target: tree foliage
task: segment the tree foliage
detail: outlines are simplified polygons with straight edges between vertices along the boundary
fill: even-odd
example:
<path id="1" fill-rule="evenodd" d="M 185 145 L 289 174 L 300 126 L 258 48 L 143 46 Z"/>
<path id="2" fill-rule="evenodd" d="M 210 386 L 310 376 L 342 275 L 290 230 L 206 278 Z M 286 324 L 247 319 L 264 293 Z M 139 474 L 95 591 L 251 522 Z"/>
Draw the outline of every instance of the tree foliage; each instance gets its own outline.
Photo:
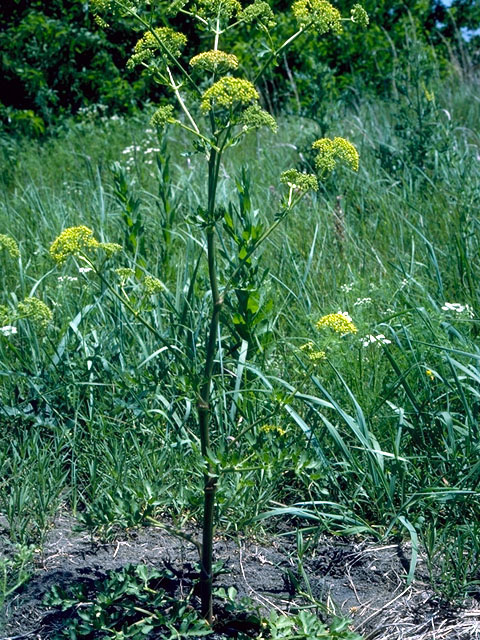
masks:
<path id="1" fill-rule="evenodd" d="M 88 4 L 77 0 L 14 0 L 0 5 L 0 22 L 3 26 L 0 36 L 0 73 L 2 77 L 0 92 L 0 119 L 7 131 L 17 131 L 40 135 L 63 116 L 81 113 L 85 110 L 121 113 L 129 112 L 150 98 L 158 96 L 159 89 L 147 78 L 140 79 L 131 71 L 125 74 L 123 70 L 137 40 L 128 19 L 121 19 L 105 32 L 97 28 Z M 448 10 L 440 0 L 406 0 L 402 2 L 366 0 L 365 7 L 371 18 L 370 30 L 352 29 L 341 37 L 333 33 L 322 40 L 312 39 L 294 47 L 277 61 L 277 66 L 260 88 L 270 107 L 279 110 L 289 104 L 290 108 L 305 109 L 306 105 L 299 104 L 298 95 L 307 96 L 310 111 L 318 111 L 326 93 L 340 93 L 357 84 L 356 77 L 376 91 L 385 92 L 389 90 L 394 65 L 401 64 L 403 53 L 408 49 L 407 34 L 413 35 L 426 46 L 434 45 L 437 60 L 448 60 L 450 47 L 454 45 L 462 28 L 475 29 L 480 22 L 480 8 L 474 0 L 455 0 Z M 249 67 L 253 57 L 262 57 L 262 50 L 251 50 L 247 24 L 242 38 L 231 45 L 234 51 Z M 149 18 L 160 26 L 169 24 L 168 3 L 156 2 L 151 5 Z M 287 0 L 271 0 L 270 5 L 281 14 L 285 33 L 290 32 L 291 12 L 286 11 L 291 3 Z M 189 35 L 192 29 L 186 16 L 173 24 Z M 353 3 L 342 0 L 336 3 L 343 15 L 348 15 Z"/>

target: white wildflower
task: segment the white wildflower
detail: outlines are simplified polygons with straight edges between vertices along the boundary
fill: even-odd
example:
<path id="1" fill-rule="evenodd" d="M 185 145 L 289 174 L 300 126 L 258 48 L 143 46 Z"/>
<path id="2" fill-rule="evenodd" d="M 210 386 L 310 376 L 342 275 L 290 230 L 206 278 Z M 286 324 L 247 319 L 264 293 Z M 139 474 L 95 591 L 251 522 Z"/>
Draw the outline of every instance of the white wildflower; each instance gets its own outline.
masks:
<path id="1" fill-rule="evenodd" d="M 370 297 L 367 297 L 363 298 L 359 298 L 354 302 L 354 306 L 358 306 L 362 305 L 371 304 L 372 302 L 372 298 Z"/>
<path id="2" fill-rule="evenodd" d="M 353 282 L 349 284 L 345 283 L 340 286 L 340 290 L 344 293 L 348 293 L 349 292 L 353 289 L 354 284 Z"/>
<path id="3" fill-rule="evenodd" d="M 123 148 L 122 154 L 127 155 L 129 155 L 138 151 L 142 148 L 141 147 L 137 145 L 132 145 L 128 147 L 127 146 L 124 150 Z"/>
<path id="4" fill-rule="evenodd" d="M 371 334 L 366 336 L 362 339 L 362 343 L 363 347 L 367 347 L 374 343 L 379 344 L 391 344 L 391 340 L 387 339 L 384 334 L 372 335 Z"/>
<path id="5" fill-rule="evenodd" d="M 353 322 L 352 318 L 348 312 L 346 311 L 340 311 L 340 309 L 337 313 L 344 316 L 349 322 Z"/>
<path id="6" fill-rule="evenodd" d="M 451 303 L 445 302 L 441 308 L 445 311 L 451 311 L 459 314 L 466 313 L 469 317 L 473 317 L 474 315 L 472 308 L 468 305 L 463 305 L 459 303 Z"/>
<path id="7" fill-rule="evenodd" d="M 9 325 L 5 325 L 7 326 L 0 327 L 0 331 L 4 336 L 8 336 L 17 334 L 17 329 L 15 326 Z"/>

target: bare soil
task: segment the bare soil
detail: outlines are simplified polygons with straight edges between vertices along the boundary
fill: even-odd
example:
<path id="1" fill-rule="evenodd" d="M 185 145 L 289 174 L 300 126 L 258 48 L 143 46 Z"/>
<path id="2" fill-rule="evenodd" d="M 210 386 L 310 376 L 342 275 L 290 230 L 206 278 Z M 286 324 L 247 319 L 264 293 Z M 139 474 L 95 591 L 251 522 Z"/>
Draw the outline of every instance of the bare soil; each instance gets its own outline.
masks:
<path id="1" fill-rule="evenodd" d="M 406 587 L 406 576 L 410 557 L 408 545 L 379 545 L 369 541 L 356 542 L 349 539 L 325 538 L 318 543 L 305 562 L 305 568 L 313 595 L 326 604 L 332 613 L 340 613 L 352 619 L 352 627 L 368 639 L 387 640 L 471 640 L 480 639 L 480 606 L 474 601 L 462 608 L 452 609 L 442 605 L 429 588 L 423 564 L 420 560 L 414 584 Z M 78 532 L 72 519 L 66 516 L 58 519 L 48 536 L 42 551 L 38 556 L 33 576 L 8 602 L 3 613 L 4 628 L 0 630 L 0 640 L 49 640 L 55 630 L 61 627 L 65 614 L 43 605 L 44 597 L 53 585 L 67 587 L 77 581 L 89 582 L 103 579 L 108 571 L 118 569 L 129 564 L 144 564 L 158 567 L 165 563 L 181 571 L 182 567 L 191 566 L 198 560 L 196 549 L 187 542 L 156 528 L 144 528 L 110 544 L 93 543 L 87 533 Z M 235 540 L 218 537 L 215 544 L 216 560 L 223 560 L 228 571 L 218 576 L 216 586 L 235 587 L 241 596 L 248 595 L 266 611 L 275 608 L 286 612 L 301 603 L 301 596 L 295 587 L 297 572 L 294 544 L 285 537 L 273 537 L 266 543 L 239 538 Z M 0 531 L 0 554 L 7 549 L 7 537 Z"/>

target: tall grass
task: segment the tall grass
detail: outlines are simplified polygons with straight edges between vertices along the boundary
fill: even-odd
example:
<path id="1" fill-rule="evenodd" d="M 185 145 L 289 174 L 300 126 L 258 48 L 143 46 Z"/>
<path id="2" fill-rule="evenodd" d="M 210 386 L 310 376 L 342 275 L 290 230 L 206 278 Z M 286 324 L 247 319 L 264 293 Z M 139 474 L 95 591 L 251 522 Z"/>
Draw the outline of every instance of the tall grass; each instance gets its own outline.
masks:
<path id="1" fill-rule="evenodd" d="M 479 514 L 478 412 L 480 397 L 478 326 L 480 143 L 478 135 L 480 107 L 471 81 L 453 79 L 427 87 L 409 78 L 396 102 L 362 101 L 354 108 L 337 105 L 344 131 L 362 152 L 359 175 L 336 176 L 309 199 L 264 248 L 257 276 L 262 282 L 248 335 L 225 325 L 215 366 L 217 389 L 215 422 L 229 438 L 216 451 L 226 472 L 219 489 L 217 521 L 225 531 L 273 525 L 266 516 L 287 518 L 291 526 L 332 532 L 407 537 L 412 541 L 411 580 L 420 538 L 426 549 L 436 590 L 454 600 L 473 587 L 480 560 L 476 524 Z M 124 264 L 161 278 L 166 293 L 144 304 L 145 318 L 192 362 L 199 358 L 199 338 L 206 330 L 208 300 L 198 295 L 206 276 L 203 247 L 187 215 L 197 204 L 201 184 L 200 157 L 186 154 L 187 143 L 177 135 L 157 141 L 146 116 L 130 120 L 109 119 L 72 125 L 43 145 L 2 140 L 3 161 L 0 232 L 13 236 L 22 248 L 19 262 L 1 254 L 2 304 L 9 305 L 33 293 L 54 308 L 54 326 L 41 336 L 24 320 L 16 336 L 0 336 L 0 410 L 4 427 L 0 435 L 0 511 L 6 518 L 11 540 L 20 545 L 41 541 L 58 512 L 69 509 L 96 535 L 108 538 L 163 514 L 178 524 L 200 515 L 201 497 L 192 478 L 203 474 L 192 398 L 175 360 L 103 287 L 71 265 L 54 270 L 47 251 L 51 242 L 66 226 L 86 224 L 103 240 L 124 244 Z M 308 146 L 318 132 L 311 120 L 284 118 L 278 135 L 259 134 L 222 168 L 221 192 L 225 200 L 237 199 L 240 212 L 247 196 L 249 215 L 264 221 L 273 219 L 279 174 L 293 162 L 309 166 Z M 320 315 L 348 310 L 360 332 L 338 339 L 314 328 Z M 301 346 L 310 341 L 326 358 L 313 361 Z M 228 278 L 230 246 L 225 245 L 222 277 Z M 331 121 L 327 135 L 337 135 L 337 120 Z M 462 546 L 453 554 L 450 543 L 460 537 Z M 140 296 L 134 285 L 128 285 L 131 297 Z M 226 303 L 238 306 L 241 292 Z M 238 174 L 239 161 L 250 171 Z"/>

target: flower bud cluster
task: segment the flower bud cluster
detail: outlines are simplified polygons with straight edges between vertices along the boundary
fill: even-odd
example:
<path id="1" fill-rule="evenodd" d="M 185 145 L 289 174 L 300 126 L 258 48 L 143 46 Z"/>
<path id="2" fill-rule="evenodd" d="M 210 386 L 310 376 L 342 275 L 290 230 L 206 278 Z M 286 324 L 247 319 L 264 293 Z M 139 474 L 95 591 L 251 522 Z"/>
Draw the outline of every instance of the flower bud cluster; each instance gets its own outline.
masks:
<path id="1" fill-rule="evenodd" d="M 256 22 L 268 29 L 276 26 L 276 22 L 273 11 L 268 3 L 262 0 L 253 0 L 255 1 L 240 12 L 239 19 L 246 23 L 254 23 Z"/>
<path id="2" fill-rule="evenodd" d="M 345 335 L 349 333 L 357 333 L 358 329 L 354 324 L 350 315 L 346 312 L 336 312 L 338 313 L 329 314 L 322 317 L 317 321 L 316 326 L 318 329 L 329 328 L 340 334 Z"/>
<path id="3" fill-rule="evenodd" d="M 211 111 L 213 107 L 231 108 L 235 105 L 246 106 L 250 103 L 259 100 L 259 95 L 253 84 L 249 81 L 244 79 L 227 76 L 222 78 L 206 90 L 202 96 L 201 103 L 201 110 L 205 113 Z"/>
<path id="4" fill-rule="evenodd" d="M 5 249 L 9 255 L 13 258 L 17 258 L 20 254 L 19 250 L 18 245 L 14 239 L 7 235 L 0 234 L 0 250 Z"/>
<path id="5" fill-rule="evenodd" d="M 29 297 L 18 303 L 17 310 L 20 317 L 30 320 L 38 329 L 43 330 L 45 329 L 51 321 L 53 316 L 52 312 L 44 302 L 34 297 Z"/>
<path id="6" fill-rule="evenodd" d="M 315 164 L 318 170 L 322 172 L 328 173 L 334 170 L 338 159 L 342 160 L 354 170 L 357 171 L 359 166 L 359 155 L 357 149 L 350 142 L 343 138 L 339 137 L 335 137 L 334 139 L 324 138 L 318 140 L 313 143 L 312 148 L 318 152 L 315 160 Z"/>
<path id="7" fill-rule="evenodd" d="M 341 13 L 331 3 L 325 0 L 297 0 L 292 7 L 293 13 L 300 27 L 306 27 L 311 26 L 317 33 L 321 35 L 330 31 L 336 34 L 340 34 L 343 31 Z"/>
<path id="8" fill-rule="evenodd" d="M 196 70 L 218 73 L 224 73 L 230 70 L 234 70 L 238 68 L 239 62 L 237 56 L 218 50 L 212 50 L 205 52 L 203 52 L 193 57 L 190 61 L 190 66 Z"/>
<path id="9" fill-rule="evenodd" d="M 153 115 L 150 122 L 154 126 L 160 127 L 160 128 L 164 127 L 168 124 L 172 124 L 176 122 L 176 120 L 174 117 L 174 107 L 171 105 L 165 105 L 157 109 Z"/>
<path id="10" fill-rule="evenodd" d="M 282 173 L 280 179 L 281 183 L 286 184 L 290 187 L 302 192 L 306 192 L 311 190 L 316 191 L 318 190 L 318 179 L 312 174 L 302 173 L 295 169 L 291 169 Z"/>
<path id="11" fill-rule="evenodd" d="M 153 276 L 147 275 L 143 281 L 143 286 L 147 295 L 154 295 L 165 291 L 166 287 L 161 280 Z"/>
<path id="12" fill-rule="evenodd" d="M 327 359 L 326 358 L 326 352 L 322 350 L 316 350 L 313 342 L 310 341 L 298 347 L 307 355 L 308 359 L 315 362 Z"/>
<path id="13" fill-rule="evenodd" d="M 204 18 L 221 18 L 225 20 L 229 20 L 234 16 L 238 15 L 242 11 L 242 6 L 238 0 L 198 0 L 193 8 L 193 12 Z"/>
<path id="14" fill-rule="evenodd" d="M 278 127 L 277 122 L 273 116 L 263 109 L 258 104 L 254 104 L 247 108 L 242 114 L 241 121 L 245 129 L 253 129 L 263 127 L 269 128 L 273 133 L 277 133 Z"/>
<path id="15" fill-rule="evenodd" d="M 351 21 L 365 28 L 369 25 L 369 17 L 367 13 L 363 7 L 359 4 L 355 4 L 351 10 Z"/>
<path id="16" fill-rule="evenodd" d="M 70 256 L 77 256 L 87 253 L 91 250 L 101 249 L 105 252 L 107 257 L 111 257 L 115 252 L 120 251 L 122 247 L 115 243 L 102 243 L 95 239 L 92 230 L 85 226 L 71 227 L 66 229 L 55 239 L 50 248 L 50 255 L 57 264 L 62 264 Z"/>
<path id="17" fill-rule="evenodd" d="M 132 68 L 139 64 L 144 63 L 152 59 L 158 51 L 165 57 L 169 54 L 174 57 L 180 56 L 181 52 L 187 43 L 187 39 L 185 35 L 168 27 L 160 27 L 150 31 L 146 32 L 136 44 L 134 48 L 134 53 L 127 62 L 127 67 Z"/>

